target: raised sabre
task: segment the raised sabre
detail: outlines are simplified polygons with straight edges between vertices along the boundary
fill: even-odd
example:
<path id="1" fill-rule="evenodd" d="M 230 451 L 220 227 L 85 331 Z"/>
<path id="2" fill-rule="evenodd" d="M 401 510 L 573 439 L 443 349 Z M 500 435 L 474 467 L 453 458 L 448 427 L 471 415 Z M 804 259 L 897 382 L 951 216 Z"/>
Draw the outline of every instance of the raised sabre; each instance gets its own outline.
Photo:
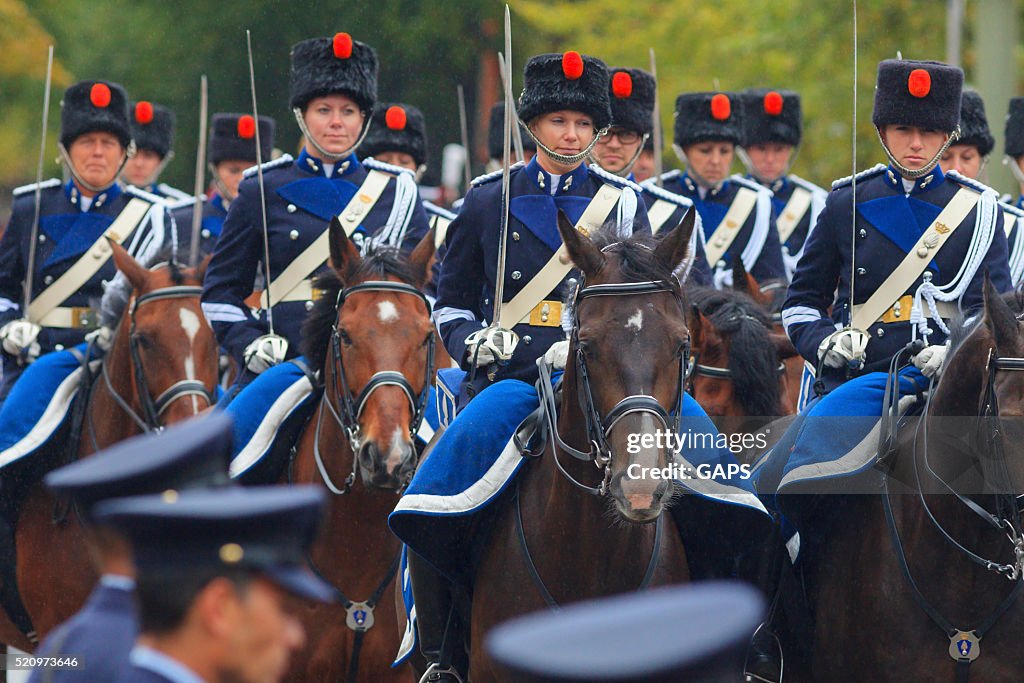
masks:
<path id="1" fill-rule="evenodd" d="M 22 311 L 25 319 L 31 320 L 29 313 L 29 306 L 31 302 L 38 235 L 41 207 L 41 187 L 47 134 L 48 118 L 51 88 L 54 47 L 50 44 L 48 51 L 42 119 L 42 125 L 41 140 L 37 165 L 36 182 L 34 193 L 34 216 L 31 228 L 26 276 L 23 285 L 23 302 Z"/>
<path id="2" fill-rule="evenodd" d="M 207 115 L 208 101 L 207 78 L 205 74 L 201 76 L 199 133 L 197 147 L 194 193 L 195 201 L 192 218 L 189 263 L 193 267 L 198 264 L 201 226 L 203 209 L 204 177 L 206 161 Z"/>
<path id="3" fill-rule="evenodd" d="M 507 246 L 507 232 L 509 217 L 510 187 L 510 146 L 511 130 L 514 125 L 512 111 L 506 98 L 503 128 L 502 192 L 502 205 L 498 246 L 498 261 L 496 274 L 495 295 L 491 325 L 496 326 L 500 317 L 501 309 L 504 293 L 504 286 Z M 511 54 L 511 41 L 510 12 L 507 3 L 505 9 L 505 48 L 506 54 Z M 511 90 L 510 77 L 510 69 L 505 68 L 505 83 L 506 93 Z"/>
<path id="4" fill-rule="evenodd" d="M 510 49 L 510 42 L 507 41 L 505 55 L 499 52 L 498 56 L 501 79 L 505 95 L 505 108 L 515 110 L 515 102 L 512 90 L 512 86 L 511 71 L 505 57 Z M 524 161 L 524 151 L 521 131 L 518 125 L 515 125 L 512 130 L 512 142 L 517 155 L 517 161 Z M 510 27 L 507 27 L 506 34 L 510 39 Z"/>
<path id="5" fill-rule="evenodd" d="M 276 336 L 273 320 L 272 305 L 270 287 L 271 282 L 269 258 L 270 252 L 269 248 L 268 225 L 264 181 L 262 167 L 263 162 L 262 158 L 259 121 L 251 41 L 251 31 L 247 29 L 246 33 L 248 62 L 253 113 L 253 117 L 256 123 L 255 130 L 256 160 L 262 222 L 264 275 L 266 284 L 265 288 L 266 308 L 268 320 L 269 335 Z"/>
<path id="6" fill-rule="evenodd" d="M 472 182 L 470 165 L 471 159 L 471 155 L 468 136 L 467 116 L 463 86 L 460 83 L 457 87 L 457 92 L 459 116 L 461 141 L 465 154 L 463 166 L 464 186 L 464 192 L 468 192 Z"/>
<path id="7" fill-rule="evenodd" d="M 658 84 L 656 66 L 655 50 L 652 46 L 649 50 L 650 71 L 654 81 L 654 104 L 652 114 L 653 123 L 654 175 L 655 183 L 658 187 L 662 187 L 663 183 L 661 178 L 663 170 L 662 155 L 663 143 L 660 116 L 660 109 L 658 95 Z"/>

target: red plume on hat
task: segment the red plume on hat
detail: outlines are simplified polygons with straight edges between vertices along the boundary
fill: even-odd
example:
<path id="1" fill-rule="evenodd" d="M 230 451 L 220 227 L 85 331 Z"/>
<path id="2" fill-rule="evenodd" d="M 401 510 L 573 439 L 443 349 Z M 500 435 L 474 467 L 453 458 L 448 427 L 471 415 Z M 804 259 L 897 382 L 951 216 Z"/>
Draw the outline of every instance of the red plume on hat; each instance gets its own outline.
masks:
<path id="1" fill-rule="evenodd" d="M 912 70 L 908 77 L 908 90 L 910 94 L 917 98 L 923 98 L 927 96 L 931 89 L 931 76 L 927 70 L 919 68 Z"/>
<path id="2" fill-rule="evenodd" d="M 407 115 L 405 110 L 402 106 L 393 105 L 386 110 L 385 117 L 385 122 L 387 127 L 392 130 L 405 130 L 407 123 Z"/>
<path id="3" fill-rule="evenodd" d="M 239 137 L 245 139 L 251 139 L 255 136 L 256 128 L 256 123 L 254 119 L 251 115 L 244 115 L 238 118 L 237 131 Z"/>
<path id="4" fill-rule="evenodd" d="M 101 108 L 105 108 L 111 103 L 111 93 L 109 87 L 103 83 L 94 83 L 90 90 L 90 102 L 96 107 Z"/>
<path id="5" fill-rule="evenodd" d="M 612 92 L 615 97 L 621 99 L 629 98 L 632 94 L 633 88 L 633 83 L 631 75 L 624 71 L 619 71 L 612 75 Z"/>
<path id="6" fill-rule="evenodd" d="M 731 103 L 728 96 L 723 93 L 717 93 L 712 97 L 710 105 L 711 113 L 713 118 L 720 121 L 725 121 L 731 116 Z"/>
<path id="7" fill-rule="evenodd" d="M 353 41 L 349 33 L 339 32 L 334 35 L 333 40 L 333 52 L 335 57 L 341 59 L 348 59 L 351 57 L 353 48 Z"/>
<path id="8" fill-rule="evenodd" d="M 783 97 L 778 91 L 771 91 L 766 93 L 763 100 L 763 105 L 765 113 L 772 116 L 777 116 L 781 114 L 783 109 Z"/>
<path id="9" fill-rule="evenodd" d="M 147 101 L 140 101 L 136 103 L 134 113 L 136 122 L 144 125 L 149 124 L 153 121 L 154 114 L 153 105 Z"/>
<path id="10" fill-rule="evenodd" d="M 582 57 L 579 52 L 573 51 L 568 51 L 563 54 L 562 63 L 562 71 L 566 78 L 570 80 L 577 80 L 583 75 L 584 67 L 584 63 Z"/>

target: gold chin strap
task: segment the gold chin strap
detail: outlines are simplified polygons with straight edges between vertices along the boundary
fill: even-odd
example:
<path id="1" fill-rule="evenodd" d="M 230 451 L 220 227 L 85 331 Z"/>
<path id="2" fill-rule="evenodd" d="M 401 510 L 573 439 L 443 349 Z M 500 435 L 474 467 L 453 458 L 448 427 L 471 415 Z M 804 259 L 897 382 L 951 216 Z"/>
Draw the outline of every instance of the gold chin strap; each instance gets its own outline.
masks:
<path id="1" fill-rule="evenodd" d="M 951 145 L 959 138 L 960 134 L 959 126 L 948 135 L 946 141 L 934 157 L 920 169 L 908 169 L 897 161 L 882 138 L 880 128 L 876 127 L 876 132 L 879 141 L 888 159 L 893 166 L 903 177 L 909 180 L 915 180 L 926 175 L 931 172 Z"/>
<path id="2" fill-rule="evenodd" d="M 369 131 L 372 118 L 372 112 L 364 112 L 364 119 L 362 131 L 357 141 L 349 148 L 342 153 L 338 154 L 329 152 L 322 147 L 314 138 L 310 133 L 305 123 L 301 109 L 295 106 L 292 111 L 296 121 L 307 143 L 311 145 L 321 156 L 321 158 L 329 163 L 335 163 L 345 158 L 355 151 L 362 143 Z"/>
<path id="3" fill-rule="evenodd" d="M 101 193 L 117 182 L 118 178 L 120 178 L 127 161 L 134 156 L 136 152 L 135 140 L 131 140 L 126 150 L 125 155 L 120 164 L 113 178 L 112 182 L 105 186 L 95 186 L 82 179 L 72 163 L 67 150 L 63 143 L 58 142 L 59 160 L 66 168 L 76 183 L 90 192 Z"/>

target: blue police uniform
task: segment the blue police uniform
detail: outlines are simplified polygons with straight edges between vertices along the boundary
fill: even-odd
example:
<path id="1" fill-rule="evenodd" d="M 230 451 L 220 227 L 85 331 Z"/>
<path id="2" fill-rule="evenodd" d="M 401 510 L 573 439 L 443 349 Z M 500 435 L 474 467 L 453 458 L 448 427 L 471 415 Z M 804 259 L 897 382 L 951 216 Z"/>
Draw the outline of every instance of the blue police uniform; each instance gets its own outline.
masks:
<path id="1" fill-rule="evenodd" d="M 200 226 L 200 241 L 199 254 L 204 255 L 213 253 L 228 213 L 228 204 L 219 193 L 215 193 L 203 202 L 202 215 Z M 170 210 L 177 230 L 179 255 L 184 255 L 189 253 L 191 243 L 194 197 L 190 197 L 185 200 L 171 205 Z"/>
<path id="2" fill-rule="evenodd" d="M 510 202 L 504 290 L 504 298 L 508 302 L 541 270 L 562 243 L 555 219 L 560 208 L 574 224 L 579 219 L 601 186 L 608 184 L 624 189 L 622 198 L 608 216 L 614 220 L 624 208 L 631 225 L 624 228 L 626 235 L 651 230 L 638 185 L 583 163 L 572 172 L 561 176 L 556 184 L 534 157 L 529 164 L 512 169 L 510 180 Z M 465 339 L 488 324 L 492 318 L 501 214 L 501 174 L 497 172 L 476 179 L 448 233 L 447 250 L 441 270 L 434 318 L 449 355 L 469 371 Z M 521 338 L 510 362 L 497 371 L 496 380 L 517 379 L 532 384 L 537 378 L 536 361 L 552 344 L 566 338 L 559 320 L 555 315 L 545 327 L 522 323 L 512 328 Z M 476 372 L 473 390 L 478 391 L 488 384 L 485 371 Z M 561 302 L 564 297 L 564 281 L 548 295 L 547 299 Z"/>
<path id="3" fill-rule="evenodd" d="M 429 228 L 434 231 L 434 238 L 437 249 L 432 270 L 433 274 L 431 279 L 425 288 L 426 294 L 436 300 L 438 283 L 440 275 L 440 268 L 446 254 L 445 239 L 448 229 L 458 214 L 423 199 L 422 205 L 428 218 Z"/>
<path id="4" fill-rule="evenodd" d="M 808 236 L 817 222 L 818 217 L 824 206 L 827 195 L 825 190 L 791 173 L 767 185 L 772 193 L 773 216 L 777 225 L 784 215 L 796 189 L 799 188 L 811 194 L 810 203 L 788 235 L 783 239 L 783 235 L 779 235 L 787 279 L 791 278 L 795 270 Z M 749 180 L 757 182 L 753 176 L 748 176 Z"/>
<path id="5" fill-rule="evenodd" d="M 138 199 L 152 206 L 148 214 L 122 243 L 136 259 L 145 254 L 154 254 L 169 242 L 165 207 L 158 198 L 133 187 L 123 187 L 117 182 L 86 202 L 72 180 L 64 184 L 54 178 L 42 183 L 39 229 L 36 248 L 32 293 L 35 298 L 81 259 L 89 257 L 89 251 L 132 199 Z M 23 283 L 26 278 L 34 212 L 34 184 L 16 189 L 11 219 L 0 242 L 0 325 L 26 315 L 22 309 Z M 104 282 L 114 279 L 116 271 L 109 249 L 103 243 L 93 255 L 107 260 L 94 275 L 59 305 L 67 313 L 55 325 L 47 325 L 44 318 L 38 340 L 42 353 L 68 348 L 82 342 L 87 332 L 99 325 L 96 312 L 104 292 Z M 23 369 L 14 357 L 3 352 L 4 369 L 0 398 L 5 397 Z"/>
<path id="6" fill-rule="evenodd" d="M 716 188 L 704 190 L 685 172 L 675 170 L 664 174 L 662 178 L 665 189 L 688 198 L 694 203 L 702 219 L 705 242 L 711 243 L 724 235 L 721 224 L 740 188 L 744 187 L 758 192 L 757 204 L 747 217 L 733 241 L 718 263 L 709 265 L 712 269 L 717 287 L 730 279 L 733 259 L 750 249 L 752 262 L 744 261 L 748 271 L 760 282 L 785 279 L 785 269 L 775 221 L 771 211 L 770 192 L 752 181 L 733 175 Z"/>
<path id="7" fill-rule="evenodd" d="M 428 221 L 409 171 L 371 160 L 363 164 L 352 154 L 335 164 L 330 177 L 326 177 L 323 161 L 303 151 L 295 161 L 288 155 L 264 165 L 264 173 L 271 282 L 327 229 L 331 219 L 342 213 L 360 188 L 370 168 L 406 178 L 391 178 L 380 197 L 352 236 L 353 241 L 363 246 L 375 239 L 410 251 L 426 233 Z M 265 309 L 255 316 L 244 301 L 253 292 L 253 284 L 263 258 L 263 232 L 258 179 L 254 168 L 246 171 L 236 199 L 232 202 L 205 278 L 201 305 L 221 344 L 244 368 L 243 352 L 252 341 L 269 332 Z M 312 306 L 312 300 L 273 301 L 275 332 L 289 340 L 288 358 L 299 355 L 302 322 Z M 323 253 L 325 263 L 317 268 L 316 273 L 326 270 L 327 253 Z"/>
<path id="8" fill-rule="evenodd" d="M 663 230 L 667 232 L 679 225 L 688 211 L 695 205 L 690 199 L 661 188 L 651 178 L 640 185 L 643 190 L 643 200 L 648 212 L 660 201 L 667 202 L 676 206 L 672 213 L 655 225 L 652 218 L 651 225 L 652 232 L 656 235 Z M 704 232 L 701 218 L 698 212 L 691 242 L 690 267 L 683 281 L 699 286 L 712 286 L 712 273 L 706 257 Z M 632 172 L 628 179 L 634 180 Z"/>

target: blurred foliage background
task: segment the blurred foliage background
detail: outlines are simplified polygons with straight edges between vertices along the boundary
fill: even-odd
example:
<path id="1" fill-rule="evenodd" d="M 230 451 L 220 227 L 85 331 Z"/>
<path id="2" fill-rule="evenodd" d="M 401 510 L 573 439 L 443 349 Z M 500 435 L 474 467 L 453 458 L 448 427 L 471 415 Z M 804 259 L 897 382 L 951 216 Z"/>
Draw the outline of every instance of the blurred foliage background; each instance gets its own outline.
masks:
<path id="1" fill-rule="evenodd" d="M 427 114 L 431 156 L 429 180 L 438 180 L 442 145 L 459 140 L 456 85 L 466 87 L 475 173 L 484 164 L 487 109 L 499 94 L 495 54 L 502 47 L 502 3 L 494 0 L 335 0 L 316 2 L 209 0 L 0 0 L 0 189 L 0 204 L 9 201 L 8 188 L 33 180 L 38 150 L 47 44 L 54 43 L 56 59 L 47 153 L 47 175 L 54 175 L 61 90 L 76 79 L 100 77 L 123 83 L 132 98 L 169 104 L 177 113 L 176 157 L 162 178 L 180 188 L 192 188 L 197 129 L 199 77 L 205 72 L 210 82 L 210 112 L 250 109 L 244 30 L 252 29 L 260 112 L 278 119 L 277 147 L 293 153 L 300 136 L 287 108 L 290 46 L 301 39 L 343 31 L 377 48 L 381 63 L 379 97 L 416 104 Z M 689 90 L 737 90 L 756 85 L 794 89 L 803 96 L 805 139 L 793 171 L 820 184 L 850 173 L 853 110 L 852 3 L 811 0 L 775 0 L 771 2 L 664 0 L 512 0 L 514 91 L 521 89 L 523 63 L 533 53 L 573 49 L 603 58 L 609 65 L 648 67 L 648 48 L 656 49 L 662 122 L 670 137 L 674 96 Z M 857 123 L 857 167 L 864 168 L 883 159 L 870 120 L 876 63 L 901 51 L 905 58 L 944 60 L 946 53 L 946 6 L 934 0 L 858 0 L 859 36 Z M 974 80 L 978 38 L 972 34 L 972 18 L 987 1 L 1015 7 L 1015 0 L 971 0 L 966 3 L 961 56 L 969 84 Z M 1002 47 L 1012 75 L 1022 54 L 1015 41 Z M 1005 108 L 989 106 L 989 120 L 999 138 Z M 665 168 L 677 164 L 669 148 Z"/>

